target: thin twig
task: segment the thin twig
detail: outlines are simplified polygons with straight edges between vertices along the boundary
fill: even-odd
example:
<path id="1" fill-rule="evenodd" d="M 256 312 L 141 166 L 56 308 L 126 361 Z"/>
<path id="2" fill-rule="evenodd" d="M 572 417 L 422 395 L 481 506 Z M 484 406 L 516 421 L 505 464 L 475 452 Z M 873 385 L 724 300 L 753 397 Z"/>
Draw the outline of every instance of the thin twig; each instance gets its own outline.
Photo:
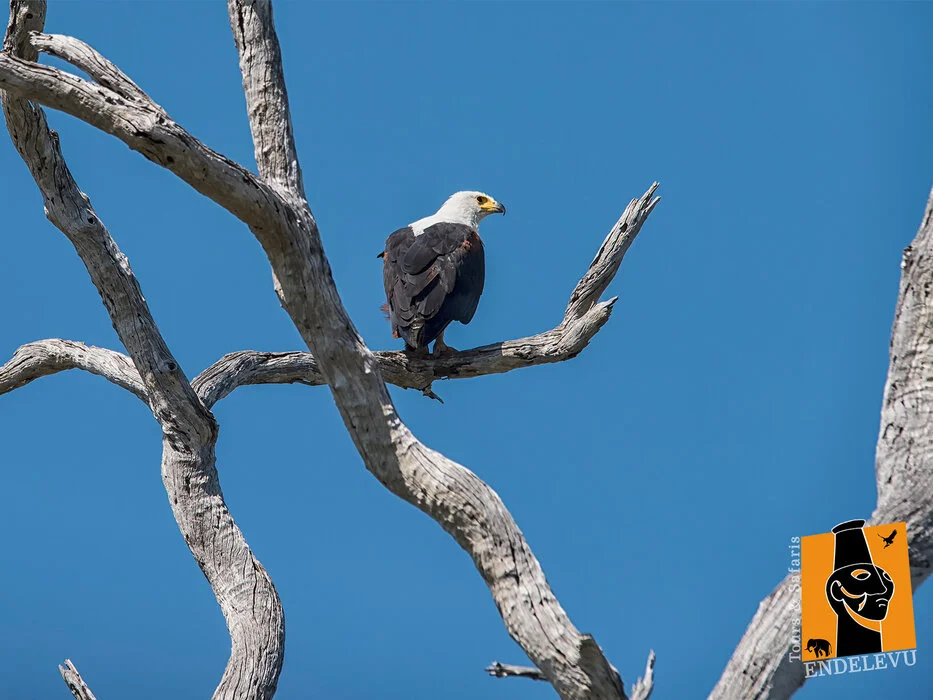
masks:
<path id="1" fill-rule="evenodd" d="M 533 667 L 504 664 L 496 661 L 484 670 L 491 676 L 499 678 L 512 677 L 518 677 L 527 678 L 540 681 L 547 681 L 546 676 L 538 669 Z"/>

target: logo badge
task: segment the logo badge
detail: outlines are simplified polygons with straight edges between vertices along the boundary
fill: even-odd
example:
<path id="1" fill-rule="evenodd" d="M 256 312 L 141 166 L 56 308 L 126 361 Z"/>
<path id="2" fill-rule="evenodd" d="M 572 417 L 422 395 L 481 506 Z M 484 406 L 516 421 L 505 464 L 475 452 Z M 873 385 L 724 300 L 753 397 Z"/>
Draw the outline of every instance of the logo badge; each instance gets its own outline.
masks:
<path id="1" fill-rule="evenodd" d="M 815 662 L 854 656 L 876 655 L 882 659 L 896 655 L 884 653 L 916 649 L 906 525 L 902 523 L 865 527 L 865 520 L 852 520 L 838 525 L 828 533 L 802 537 L 800 554 L 802 662 Z M 808 675 L 817 664 L 808 664 Z"/>

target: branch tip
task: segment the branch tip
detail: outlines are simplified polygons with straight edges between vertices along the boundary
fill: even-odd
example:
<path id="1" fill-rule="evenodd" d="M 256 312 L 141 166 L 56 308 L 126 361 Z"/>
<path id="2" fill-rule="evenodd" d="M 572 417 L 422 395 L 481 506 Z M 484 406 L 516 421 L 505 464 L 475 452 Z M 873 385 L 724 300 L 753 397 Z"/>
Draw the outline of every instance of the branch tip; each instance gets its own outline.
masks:
<path id="1" fill-rule="evenodd" d="M 528 678 L 532 680 L 547 681 L 546 676 L 538 669 L 534 667 L 505 664 L 496 661 L 484 669 L 490 676 L 498 678 L 513 677 L 517 677 Z"/>
<path id="2" fill-rule="evenodd" d="M 646 665 L 645 673 L 643 677 L 639 677 L 633 686 L 630 700 L 648 700 L 653 692 L 654 674 L 654 669 L 656 658 L 653 648 L 649 654 Z"/>
<path id="3" fill-rule="evenodd" d="M 604 325 L 619 297 L 600 302 L 599 297 L 614 277 L 629 246 L 660 197 L 655 197 L 647 207 L 639 210 L 638 205 L 643 199 L 634 199 L 610 231 L 585 274 L 571 296 L 562 322 L 554 328 L 531 336 L 453 352 L 439 357 L 402 351 L 378 351 L 374 353 L 382 379 L 400 388 L 417 390 L 427 397 L 443 402 L 433 391 L 432 382 L 440 380 L 463 379 L 508 372 L 520 368 L 563 361 L 576 357 Z M 297 383 L 313 386 L 326 384 L 316 358 L 308 352 L 273 353 L 250 351 L 242 351 L 225 355 L 195 379 L 193 385 L 207 406 L 211 406 L 240 386 L 270 383 Z M 650 197 L 658 186 L 655 182 L 644 197 Z"/>
<path id="4" fill-rule="evenodd" d="M 59 665 L 59 671 L 68 688 L 76 700 L 97 700 L 91 691 L 78 672 L 76 668 L 70 659 L 66 659 L 63 666 Z"/>
<path id="5" fill-rule="evenodd" d="M 423 390 L 422 388 L 422 394 L 427 397 L 439 401 L 442 405 L 445 402 L 436 394 L 434 392 L 432 388 L 432 384 L 428 384 Z"/>

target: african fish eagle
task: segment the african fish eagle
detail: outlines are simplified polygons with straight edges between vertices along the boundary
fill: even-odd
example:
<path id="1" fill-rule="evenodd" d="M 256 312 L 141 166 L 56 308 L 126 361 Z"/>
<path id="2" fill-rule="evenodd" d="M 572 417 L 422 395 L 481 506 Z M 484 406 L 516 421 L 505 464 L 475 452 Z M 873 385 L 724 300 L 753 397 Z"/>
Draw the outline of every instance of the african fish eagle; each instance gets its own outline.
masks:
<path id="1" fill-rule="evenodd" d="M 383 270 L 388 312 L 394 337 L 403 337 L 407 350 L 426 351 L 429 344 L 435 340 L 434 354 L 439 355 L 452 349 L 444 343 L 443 335 L 446 328 L 453 320 L 467 325 L 474 316 L 484 286 L 485 272 L 484 246 L 478 234 L 479 223 L 491 213 L 505 213 L 505 207 L 487 194 L 474 191 L 462 191 L 451 195 L 435 214 L 418 220 L 392 233 L 385 243 Z"/>

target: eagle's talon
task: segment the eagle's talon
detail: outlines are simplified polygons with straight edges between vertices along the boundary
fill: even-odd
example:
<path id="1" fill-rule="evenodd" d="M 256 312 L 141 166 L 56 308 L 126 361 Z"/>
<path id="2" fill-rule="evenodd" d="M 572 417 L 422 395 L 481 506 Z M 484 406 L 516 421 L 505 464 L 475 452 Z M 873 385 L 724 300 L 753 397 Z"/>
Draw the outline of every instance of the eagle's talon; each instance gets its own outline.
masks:
<path id="1" fill-rule="evenodd" d="M 435 342 L 433 353 L 434 358 L 439 358 L 444 356 L 448 356 L 459 352 L 457 349 L 445 344 L 441 343 Z"/>
<path id="2" fill-rule="evenodd" d="M 458 352 L 456 349 L 446 344 L 443 338 L 444 333 L 443 330 L 434 343 L 433 353 L 432 353 L 435 358 L 439 358 L 445 355 L 449 355 Z"/>

